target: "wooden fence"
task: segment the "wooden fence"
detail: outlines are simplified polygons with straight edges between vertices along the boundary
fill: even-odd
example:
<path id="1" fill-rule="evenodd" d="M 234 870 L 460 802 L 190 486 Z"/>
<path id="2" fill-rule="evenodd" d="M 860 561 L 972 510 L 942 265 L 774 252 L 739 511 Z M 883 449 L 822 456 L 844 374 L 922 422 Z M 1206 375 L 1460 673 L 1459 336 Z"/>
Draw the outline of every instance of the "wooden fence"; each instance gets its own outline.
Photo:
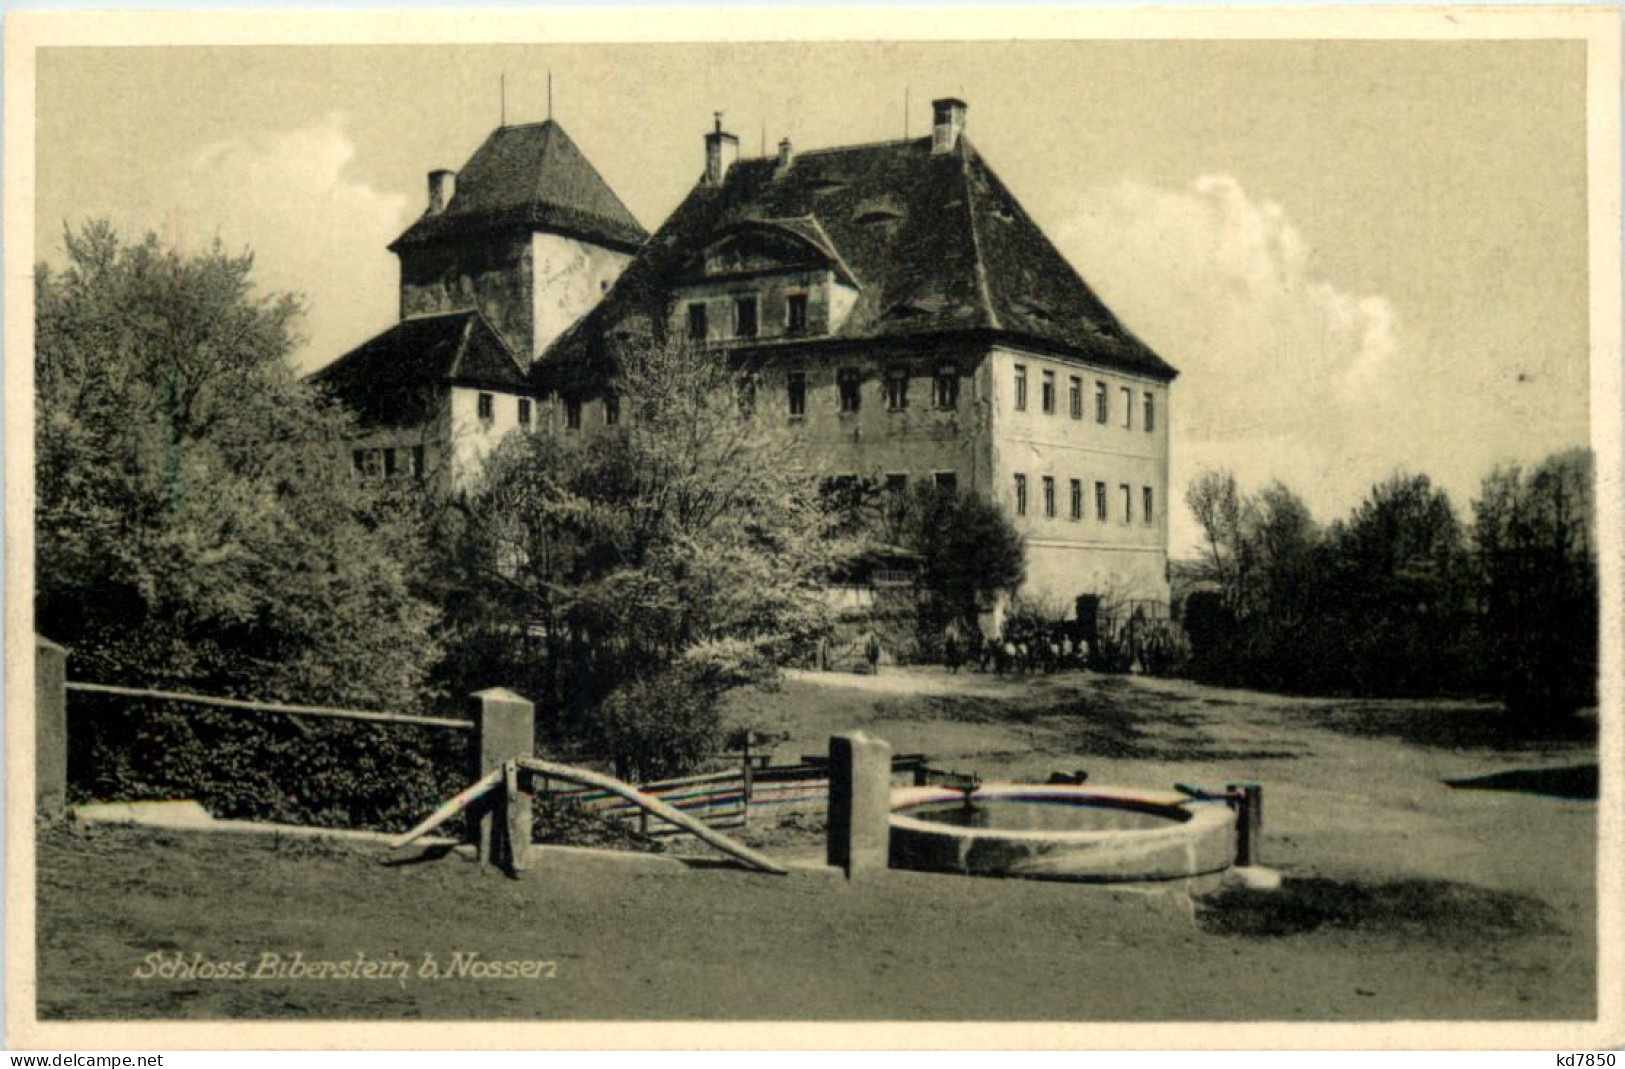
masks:
<path id="1" fill-rule="evenodd" d="M 40 810 L 59 815 L 66 801 L 66 694 L 70 693 L 99 694 L 289 717 L 329 719 L 474 733 L 470 778 L 486 774 L 502 760 L 533 751 L 534 725 L 532 703 L 503 690 L 484 691 L 471 696 L 468 718 L 439 718 L 309 705 L 243 700 L 201 694 L 73 681 L 66 679 L 66 651 L 42 640 L 38 643 L 37 743 L 37 787 Z M 746 737 L 735 768 L 637 785 L 644 793 L 715 828 L 748 826 L 754 811 L 822 811 L 829 801 L 829 759 L 823 755 L 803 755 L 797 763 L 775 766 L 766 763 L 770 754 L 750 747 L 767 739 Z M 679 830 L 662 822 L 650 827 L 646 812 L 609 791 L 540 778 L 536 790 L 556 799 L 572 801 L 591 812 L 638 822 L 649 834 L 671 834 Z M 892 756 L 892 773 L 912 775 L 917 784 L 929 773 L 929 760 L 923 753 Z"/>
<path id="2" fill-rule="evenodd" d="M 639 790 L 715 828 L 748 827 L 753 815 L 765 811 L 817 811 L 827 807 L 829 788 L 828 758 L 804 756 L 798 764 L 761 766 L 745 761 L 736 769 L 639 784 Z M 650 826 L 641 810 L 606 791 L 544 782 L 537 789 L 553 798 L 572 802 L 593 813 L 640 822 L 641 831 L 654 835 L 675 833 L 677 829 L 662 825 Z M 929 758 L 923 754 L 900 754 L 892 757 L 893 775 L 909 775 L 918 780 L 929 771 Z"/>

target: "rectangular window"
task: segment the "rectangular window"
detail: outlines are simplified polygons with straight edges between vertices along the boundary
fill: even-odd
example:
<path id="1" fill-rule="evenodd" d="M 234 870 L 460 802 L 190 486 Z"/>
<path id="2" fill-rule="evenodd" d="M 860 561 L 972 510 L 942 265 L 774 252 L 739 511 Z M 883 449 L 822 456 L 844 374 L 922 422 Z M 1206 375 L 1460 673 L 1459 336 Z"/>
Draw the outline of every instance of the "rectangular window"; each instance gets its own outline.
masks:
<path id="1" fill-rule="evenodd" d="M 855 413 L 859 411 L 860 405 L 860 376 L 858 370 L 849 368 L 840 370 L 837 375 L 840 411 L 844 413 Z"/>
<path id="2" fill-rule="evenodd" d="M 478 417 L 481 421 L 490 422 L 494 417 L 494 398 L 490 393 L 478 393 L 477 406 Z"/>
<path id="3" fill-rule="evenodd" d="M 792 294 L 787 297 L 786 312 L 786 332 L 790 334 L 804 334 L 807 330 L 807 315 L 808 299 L 806 294 Z"/>
<path id="4" fill-rule="evenodd" d="M 1132 522 L 1132 505 L 1131 488 L 1129 484 L 1120 484 L 1122 508 L 1122 523 L 1126 524 Z"/>
<path id="5" fill-rule="evenodd" d="M 383 451 L 383 473 L 386 478 L 391 478 L 395 476 L 397 471 L 397 454 L 395 448 L 385 448 Z"/>
<path id="6" fill-rule="evenodd" d="M 1095 394 L 1096 422 L 1102 424 L 1107 423 L 1109 416 L 1108 408 L 1109 402 L 1106 382 L 1097 380 L 1095 384 Z"/>
<path id="7" fill-rule="evenodd" d="M 690 340 L 704 341 L 708 335 L 707 308 L 704 303 L 690 303 L 688 307 L 688 336 Z"/>
<path id="8" fill-rule="evenodd" d="M 757 325 L 757 302 L 755 297 L 743 297 L 735 300 L 735 333 L 737 337 L 748 338 L 756 337 L 758 332 Z"/>
<path id="9" fill-rule="evenodd" d="M 603 398 L 604 422 L 606 426 L 613 426 L 619 424 L 620 408 L 618 393 L 606 392 Z M 579 405 L 578 407 L 576 426 L 579 426 Z"/>
<path id="10" fill-rule="evenodd" d="M 934 474 L 934 481 L 937 488 L 948 491 L 953 491 L 957 489 L 957 477 L 955 472 L 951 471 L 941 471 Z"/>
<path id="11" fill-rule="evenodd" d="M 1143 397 L 1143 427 L 1146 432 L 1152 432 L 1155 428 L 1155 409 L 1154 394 L 1150 391 L 1145 391 Z"/>
<path id="12" fill-rule="evenodd" d="M 1042 375 L 1041 388 L 1041 407 L 1044 414 L 1055 414 L 1056 390 L 1055 374 L 1051 371 L 1044 371 Z"/>
<path id="13" fill-rule="evenodd" d="M 1025 515 L 1027 511 L 1027 480 L 1025 474 L 1015 474 L 1016 515 Z"/>
<path id="14" fill-rule="evenodd" d="M 421 477 L 425 471 L 425 447 L 421 445 L 412 446 L 409 474 L 415 477 Z"/>
<path id="15" fill-rule="evenodd" d="M 367 466 L 366 451 L 361 449 L 355 449 L 352 453 L 353 466 L 355 473 L 365 475 Z"/>
<path id="16" fill-rule="evenodd" d="M 791 418 L 799 418 L 805 416 L 806 406 L 806 374 L 801 371 L 792 371 L 787 374 L 787 389 L 788 413 Z"/>
<path id="17" fill-rule="evenodd" d="M 896 495 L 904 493 L 907 489 L 908 478 L 907 473 L 886 473 L 884 484 L 886 492 Z"/>
<path id="18" fill-rule="evenodd" d="M 1027 407 L 1027 368 L 1023 365 L 1015 365 L 1015 385 L 1014 408 L 1018 411 L 1025 411 Z"/>
<path id="19" fill-rule="evenodd" d="M 527 398 L 520 398 L 517 402 L 517 411 L 518 423 L 523 427 L 530 427 L 532 422 L 532 402 Z"/>
<path id="20" fill-rule="evenodd" d="M 1070 415 L 1072 419 L 1083 419 L 1083 389 L 1081 377 L 1071 376 L 1069 382 L 1069 399 Z"/>
<path id="21" fill-rule="evenodd" d="M 959 380 L 956 367 L 948 366 L 938 367 L 933 380 L 933 406 L 939 409 L 954 409 L 957 405 Z"/>
<path id="22" fill-rule="evenodd" d="M 579 430 L 581 426 L 581 403 L 579 399 L 571 397 L 564 400 L 566 423 L 566 429 L 572 431 Z"/>
<path id="23" fill-rule="evenodd" d="M 1053 518 L 1056 513 L 1056 506 L 1055 479 L 1050 476 L 1043 476 L 1044 513 L 1046 517 Z"/>
<path id="24" fill-rule="evenodd" d="M 1142 523 L 1152 524 L 1154 516 L 1154 492 L 1151 486 L 1142 487 Z"/>
<path id="25" fill-rule="evenodd" d="M 1078 479 L 1070 479 L 1070 518 L 1074 521 L 1082 520 L 1083 510 L 1083 482 Z"/>
<path id="26" fill-rule="evenodd" d="M 1108 514 L 1107 487 L 1105 483 L 1097 481 L 1094 485 L 1095 507 L 1096 518 L 1100 523 L 1108 520 Z"/>
<path id="27" fill-rule="evenodd" d="M 909 375 L 907 369 L 895 368 L 888 371 L 886 379 L 886 392 L 888 409 L 895 411 L 905 409 L 907 405 L 907 395 L 909 380 Z"/>
<path id="28" fill-rule="evenodd" d="M 1127 429 L 1132 429 L 1133 392 L 1130 387 L 1125 386 L 1120 388 L 1120 392 L 1123 412 L 1122 417 L 1122 426 Z"/>

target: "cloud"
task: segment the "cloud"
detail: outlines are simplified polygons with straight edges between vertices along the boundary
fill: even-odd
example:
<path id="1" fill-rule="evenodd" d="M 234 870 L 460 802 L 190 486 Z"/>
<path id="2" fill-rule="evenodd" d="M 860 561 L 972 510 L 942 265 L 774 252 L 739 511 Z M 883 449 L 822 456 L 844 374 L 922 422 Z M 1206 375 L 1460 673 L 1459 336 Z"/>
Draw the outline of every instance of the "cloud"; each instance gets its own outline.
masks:
<path id="1" fill-rule="evenodd" d="M 1248 486 L 1279 477 L 1301 493 L 1323 521 L 1343 513 L 1404 456 L 1405 436 L 1415 431 L 1403 334 L 1393 302 L 1381 294 L 1355 292 L 1317 273 L 1310 244 L 1281 204 L 1250 195 L 1233 176 L 1205 175 L 1178 190 L 1129 181 L 1087 193 L 1072 216 L 1055 229 L 1057 244 L 1127 325 L 1183 372 L 1174 389 L 1172 493 L 1177 501 L 1189 479 L 1203 466 L 1228 467 Z M 1178 555 L 1194 544 L 1195 527 L 1183 506 L 1175 506 L 1171 548 Z"/>
<path id="2" fill-rule="evenodd" d="M 396 276 L 386 246 L 410 221 L 407 196 L 380 191 L 349 174 L 357 150 L 340 113 L 331 113 L 309 126 L 251 137 L 236 137 L 206 146 L 189 159 L 184 191 L 176 201 L 186 206 L 177 237 L 195 247 L 219 235 L 229 249 L 249 247 L 256 253 L 256 276 L 263 289 L 305 293 L 308 309 L 302 328 L 308 342 L 295 357 L 305 370 L 319 366 L 395 320 L 397 311 Z"/>

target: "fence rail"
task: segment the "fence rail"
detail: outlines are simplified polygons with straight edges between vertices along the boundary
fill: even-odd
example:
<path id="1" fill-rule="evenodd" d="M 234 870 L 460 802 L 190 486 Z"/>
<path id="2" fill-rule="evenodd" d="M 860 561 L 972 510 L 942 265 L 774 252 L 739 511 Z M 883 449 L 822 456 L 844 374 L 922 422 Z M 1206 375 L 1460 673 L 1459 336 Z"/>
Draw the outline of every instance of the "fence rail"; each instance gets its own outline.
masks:
<path id="1" fill-rule="evenodd" d="M 751 812 L 774 806 L 820 808 L 827 803 L 829 784 L 829 758 L 819 755 L 806 755 L 796 764 L 752 768 L 748 776 L 739 769 L 643 783 L 639 790 L 715 828 L 748 826 Z M 541 783 L 536 789 L 556 799 L 566 800 L 598 815 L 637 820 L 647 835 L 673 834 L 677 829 L 648 825 L 634 806 L 606 791 L 577 785 L 558 786 Z M 931 767 L 928 754 L 895 754 L 891 760 L 892 774 L 912 774 L 917 781 Z"/>
<path id="2" fill-rule="evenodd" d="M 69 681 L 64 688 L 72 692 L 97 693 L 156 700 L 173 701 L 207 706 L 292 715 L 472 731 L 476 724 L 470 720 L 414 716 L 401 714 L 242 700 L 187 693 Z"/>

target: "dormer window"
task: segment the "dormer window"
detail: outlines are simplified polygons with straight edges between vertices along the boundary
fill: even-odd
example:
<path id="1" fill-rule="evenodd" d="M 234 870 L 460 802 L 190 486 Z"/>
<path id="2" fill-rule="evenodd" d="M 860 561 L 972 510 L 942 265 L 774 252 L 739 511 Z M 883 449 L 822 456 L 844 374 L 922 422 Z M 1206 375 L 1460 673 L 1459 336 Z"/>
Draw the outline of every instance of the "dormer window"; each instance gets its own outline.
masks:
<path id="1" fill-rule="evenodd" d="M 803 293 L 788 295 L 786 306 L 786 333 L 792 335 L 798 335 L 807 333 L 807 319 L 808 297 Z"/>
<path id="2" fill-rule="evenodd" d="M 757 299 L 753 296 L 737 298 L 734 304 L 735 314 L 735 333 L 737 337 L 746 338 L 755 338 L 758 333 Z"/>
<path id="3" fill-rule="evenodd" d="M 688 308 L 688 336 L 690 340 L 701 341 L 705 340 L 708 332 L 707 309 L 705 303 L 689 303 Z"/>

